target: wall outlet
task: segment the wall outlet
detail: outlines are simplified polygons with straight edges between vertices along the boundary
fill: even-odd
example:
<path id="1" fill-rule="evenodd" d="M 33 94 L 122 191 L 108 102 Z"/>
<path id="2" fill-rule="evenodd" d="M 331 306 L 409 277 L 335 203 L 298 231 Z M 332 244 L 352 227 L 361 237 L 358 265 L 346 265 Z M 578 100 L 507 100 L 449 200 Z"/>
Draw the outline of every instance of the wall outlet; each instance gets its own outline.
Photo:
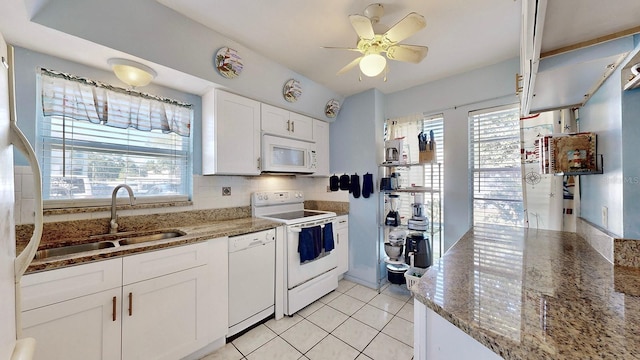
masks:
<path id="1" fill-rule="evenodd" d="M 231 187 L 222 187 L 222 196 L 231 196 Z"/>
<path id="2" fill-rule="evenodd" d="M 603 228 L 607 229 L 608 227 L 608 209 L 606 206 L 602 206 L 602 224 Z"/>

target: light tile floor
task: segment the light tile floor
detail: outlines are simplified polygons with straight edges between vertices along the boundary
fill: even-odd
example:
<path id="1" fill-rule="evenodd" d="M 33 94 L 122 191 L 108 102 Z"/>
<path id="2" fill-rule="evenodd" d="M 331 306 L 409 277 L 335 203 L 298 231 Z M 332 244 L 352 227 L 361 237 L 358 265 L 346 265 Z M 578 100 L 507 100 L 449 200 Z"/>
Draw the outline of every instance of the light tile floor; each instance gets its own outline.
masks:
<path id="1" fill-rule="evenodd" d="M 380 292 L 346 280 L 341 280 L 337 289 L 293 315 L 277 321 L 272 319 L 258 326 L 200 360 L 271 360 L 301 359 L 320 360 L 409 360 L 413 358 L 413 300 L 410 293 L 404 285 L 385 285 Z"/>

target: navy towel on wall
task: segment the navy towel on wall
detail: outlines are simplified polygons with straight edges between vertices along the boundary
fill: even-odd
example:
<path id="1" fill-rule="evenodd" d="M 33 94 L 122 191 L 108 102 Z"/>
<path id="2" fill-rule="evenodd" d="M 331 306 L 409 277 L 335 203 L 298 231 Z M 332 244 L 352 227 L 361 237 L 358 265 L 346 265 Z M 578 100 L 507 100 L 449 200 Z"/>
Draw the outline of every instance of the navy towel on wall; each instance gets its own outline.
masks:
<path id="1" fill-rule="evenodd" d="M 363 183 L 362 196 L 365 198 L 369 198 L 370 196 L 374 191 L 373 181 L 373 177 L 372 174 L 366 173 L 368 174 L 363 175 Z"/>
<path id="2" fill-rule="evenodd" d="M 329 252 L 334 249 L 335 245 L 334 243 L 332 223 L 326 223 L 323 229 L 323 240 L 324 246 L 323 244 L 324 250 L 325 252 Z"/>
<path id="3" fill-rule="evenodd" d="M 359 198 L 361 194 L 360 180 L 358 174 L 353 174 L 355 175 L 351 175 L 350 184 L 350 192 L 353 194 L 354 198 Z"/>

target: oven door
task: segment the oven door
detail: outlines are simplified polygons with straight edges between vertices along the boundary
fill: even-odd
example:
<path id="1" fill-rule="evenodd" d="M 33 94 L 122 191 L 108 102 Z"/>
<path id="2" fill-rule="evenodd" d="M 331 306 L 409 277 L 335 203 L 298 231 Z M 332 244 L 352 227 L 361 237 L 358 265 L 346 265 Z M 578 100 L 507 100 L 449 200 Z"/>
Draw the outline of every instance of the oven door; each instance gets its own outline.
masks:
<path id="1" fill-rule="evenodd" d="M 336 217 L 331 218 L 287 226 L 287 285 L 289 290 L 337 267 L 338 261 L 337 253 L 335 248 L 331 251 L 322 255 L 315 259 L 301 264 L 298 249 L 299 236 L 302 229 L 320 225 L 323 227 L 327 223 L 332 223 L 334 241 L 336 241 L 336 225 L 335 223 Z"/>

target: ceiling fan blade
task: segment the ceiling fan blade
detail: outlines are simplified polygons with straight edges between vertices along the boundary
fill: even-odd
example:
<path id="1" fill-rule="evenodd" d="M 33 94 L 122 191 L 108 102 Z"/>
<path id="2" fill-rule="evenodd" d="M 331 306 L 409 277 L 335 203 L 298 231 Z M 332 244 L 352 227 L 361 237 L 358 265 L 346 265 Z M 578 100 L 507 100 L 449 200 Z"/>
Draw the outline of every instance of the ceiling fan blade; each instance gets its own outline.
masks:
<path id="1" fill-rule="evenodd" d="M 365 16 L 356 14 L 352 15 L 349 15 L 349 19 L 355 31 L 360 38 L 368 40 L 372 40 L 375 35 L 372 25 L 371 20 Z"/>
<path id="2" fill-rule="evenodd" d="M 356 48 L 337 47 L 328 47 L 324 46 L 321 48 L 336 50 L 344 50 L 357 52 L 361 52 L 362 51 Z"/>
<path id="3" fill-rule="evenodd" d="M 424 59 L 428 52 L 428 47 L 424 46 L 410 45 L 399 44 L 399 45 L 390 46 L 387 50 L 387 56 L 389 59 L 401 61 L 414 63 L 418 63 Z"/>
<path id="4" fill-rule="evenodd" d="M 337 73 L 337 75 L 341 75 L 341 74 L 345 73 L 350 70 L 354 67 L 359 64 L 359 63 L 362 58 L 362 56 L 355 59 L 351 62 L 345 66 L 340 70 Z"/>
<path id="5" fill-rule="evenodd" d="M 412 12 L 405 17 L 388 30 L 382 37 L 392 43 L 396 43 L 405 39 L 422 29 L 426 26 L 426 20 L 422 15 Z"/>

